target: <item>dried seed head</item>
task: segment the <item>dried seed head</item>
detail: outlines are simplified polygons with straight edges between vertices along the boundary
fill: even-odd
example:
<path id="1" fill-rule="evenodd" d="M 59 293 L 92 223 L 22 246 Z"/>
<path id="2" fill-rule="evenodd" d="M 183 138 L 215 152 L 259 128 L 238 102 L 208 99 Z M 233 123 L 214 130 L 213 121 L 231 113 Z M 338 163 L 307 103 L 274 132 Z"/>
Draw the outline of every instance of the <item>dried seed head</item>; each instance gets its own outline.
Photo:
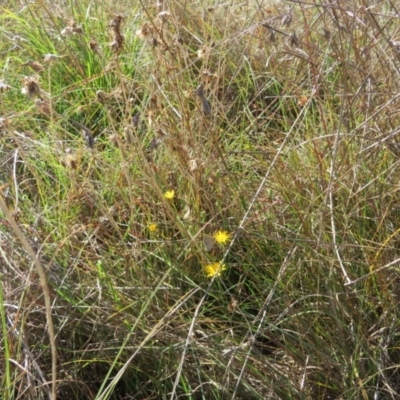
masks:
<path id="1" fill-rule="evenodd" d="M 113 30 L 119 30 L 121 26 L 122 20 L 123 22 L 123 17 L 120 15 L 116 15 L 116 16 L 111 22 L 109 25 Z"/>
<path id="2" fill-rule="evenodd" d="M 141 39 L 141 40 L 145 40 L 146 39 L 146 35 L 144 34 L 142 29 L 138 29 L 140 30 L 136 30 L 135 35 Z"/>
<path id="3" fill-rule="evenodd" d="M 200 58 L 200 59 L 205 57 L 207 51 L 206 48 L 203 47 L 201 48 L 197 51 L 198 58 Z"/>
<path id="4" fill-rule="evenodd" d="M 118 49 L 121 50 L 122 50 L 122 48 L 124 44 L 124 36 L 119 33 L 116 33 L 115 37 L 114 38 L 114 42 L 115 40 L 118 44 Z"/>
<path id="5" fill-rule="evenodd" d="M 39 62 L 35 61 L 29 61 L 26 63 L 22 65 L 24 66 L 28 66 L 34 70 L 35 72 L 39 73 L 43 71 L 44 70 L 44 66 Z"/>
<path id="6" fill-rule="evenodd" d="M 68 152 L 67 153 L 64 157 L 63 156 L 62 163 L 63 165 L 68 168 L 75 169 L 77 168 L 77 157 L 75 153 L 72 153 L 72 151 Z M 66 149 L 69 150 L 71 149 Z"/>
<path id="7" fill-rule="evenodd" d="M 218 78 L 218 75 L 214 73 L 207 69 L 202 71 L 202 74 L 205 82 L 209 82 Z"/>
<path id="8" fill-rule="evenodd" d="M 114 41 L 110 43 L 110 47 L 113 52 L 115 53 L 119 52 L 120 48 L 120 47 L 117 41 L 115 39 Z"/>
<path id="9" fill-rule="evenodd" d="M 98 90 L 96 93 L 96 98 L 99 103 L 104 104 L 106 103 L 107 99 L 107 95 L 102 90 Z"/>
<path id="10" fill-rule="evenodd" d="M 45 54 L 44 58 L 44 62 L 47 63 L 51 63 L 61 58 L 61 56 L 56 55 L 48 53 L 49 54 Z"/>
<path id="11" fill-rule="evenodd" d="M 74 26 L 72 26 L 72 32 L 76 34 L 82 34 L 83 32 L 83 28 L 80 26 L 78 26 L 74 24 Z"/>
<path id="12" fill-rule="evenodd" d="M 69 26 L 68 26 L 62 30 L 60 31 L 62 32 L 60 32 L 62 36 L 68 38 L 72 36 L 74 32 L 73 33 L 73 28 Z"/>
<path id="13" fill-rule="evenodd" d="M 100 46 L 98 44 L 94 39 L 90 39 L 89 44 L 90 50 L 97 54 L 97 55 L 102 56 L 102 50 Z"/>
<path id="14" fill-rule="evenodd" d="M 196 159 L 191 159 L 188 164 L 189 168 L 190 171 L 194 171 L 198 169 L 198 165 Z"/>
<path id="15" fill-rule="evenodd" d="M 302 107 L 307 104 L 308 100 L 308 97 L 304 95 L 302 95 L 297 98 L 297 102 L 300 107 Z"/>
<path id="16" fill-rule="evenodd" d="M 142 40 L 146 40 L 152 32 L 153 30 L 152 26 L 148 23 L 144 23 L 139 30 L 136 31 L 136 36 L 137 36 Z"/>
<path id="17" fill-rule="evenodd" d="M 11 89 L 11 88 L 12 87 L 7 84 L 2 80 L 0 80 L 0 93 L 6 92 L 7 91 Z"/>
<path id="18" fill-rule="evenodd" d="M 117 15 L 109 25 L 114 32 L 114 36 L 113 41 L 110 45 L 113 52 L 118 53 L 122 50 L 124 42 L 124 37 L 122 33 L 121 32 L 121 24 L 123 20 L 123 18 L 121 15 Z"/>
<path id="19" fill-rule="evenodd" d="M 49 103 L 41 99 L 37 98 L 36 98 L 34 102 L 39 112 L 45 115 L 50 115 L 51 113 L 51 111 Z"/>
<path id="20" fill-rule="evenodd" d="M 232 297 L 230 304 L 228 304 L 227 308 L 230 313 L 233 313 L 235 310 L 237 306 L 238 302 L 235 298 Z"/>
<path id="21" fill-rule="evenodd" d="M 24 87 L 23 87 L 21 92 L 26 95 L 30 98 L 40 97 L 41 93 L 41 90 L 38 81 L 37 77 L 33 76 L 35 77 L 24 77 L 23 79 L 23 83 Z"/>
<path id="22" fill-rule="evenodd" d="M 83 33 L 83 29 L 82 26 L 78 25 L 77 25 L 76 21 L 73 20 L 75 19 L 70 19 L 68 22 L 68 27 L 69 29 L 72 34 L 81 34 Z"/>
<path id="23" fill-rule="evenodd" d="M 92 51 L 96 52 L 97 48 L 98 48 L 98 44 L 97 41 L 93 40 L 95 39 L 90 39 L 89 42 L 89 46 Z"/>
<path id="24" fill-rule="evenodd" d="M 166 22 L 171 16 L 171 14 L 167 11 L 163 11 L 158 14 L 158 18 L 163 22 Z"/>

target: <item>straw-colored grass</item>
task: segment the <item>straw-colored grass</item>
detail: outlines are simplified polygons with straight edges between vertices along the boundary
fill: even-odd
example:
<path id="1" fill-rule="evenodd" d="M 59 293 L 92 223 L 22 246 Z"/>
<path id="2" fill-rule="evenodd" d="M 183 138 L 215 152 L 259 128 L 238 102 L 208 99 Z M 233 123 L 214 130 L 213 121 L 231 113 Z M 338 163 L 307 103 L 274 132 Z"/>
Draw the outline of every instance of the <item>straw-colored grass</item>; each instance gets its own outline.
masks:
<path id="1" fill-rule="evenodd" d="M 196 2 L 174 1 L 148 2 L 40 1 L 34 2 L 6 2 L 0 10 L 0 135 L 1 184 L 0 249 L 1 390 L 5 399 L 363 399 L 399 399 L 399 217 L 400 147 L 398 143 L 400 52 L 397 5 L 389 0 L 368 4 L 362 1 L 325 3 L 299 2 Z"/>

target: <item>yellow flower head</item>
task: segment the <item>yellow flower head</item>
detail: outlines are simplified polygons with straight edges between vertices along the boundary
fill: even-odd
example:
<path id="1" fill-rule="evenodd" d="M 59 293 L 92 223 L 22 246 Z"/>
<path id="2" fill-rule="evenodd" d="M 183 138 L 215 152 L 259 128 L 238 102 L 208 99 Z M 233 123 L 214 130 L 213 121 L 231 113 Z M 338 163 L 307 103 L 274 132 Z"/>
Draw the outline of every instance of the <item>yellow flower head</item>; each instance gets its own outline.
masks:
<path id="1" fill-rule="evenodd" d="M 225 264 L 221 264 L 221 262 L 217 262 L 208 265 L 204 267 L 204 269 L 208 277 L 220 276 L 222 272 L 222 271 L 226 270 L 226 268 Z"/>
<path id="2" fill-rule="evenodd" d="M 219 231 L 217 231 L 214 235 L 215 241 L 219 244 L 226 244 L 230 239 L 231 235 L 227 231 L 221 230 Z"/>
<path id="3" fill-rule="evenodd" d="M 166 191 L 164 194 L 165 199 L 170 200 L 172 200 L 173 199 L 175 195 L 175 191 L 173 190 L 168 190 L 170 191 Z"/>
<path id="4" fill-rule="evenodd" d="M 156 223 L 150 223 L 148 226 L 148 230 L 151 232 L 156 232 L 158 229 L 158 227 Z"/>

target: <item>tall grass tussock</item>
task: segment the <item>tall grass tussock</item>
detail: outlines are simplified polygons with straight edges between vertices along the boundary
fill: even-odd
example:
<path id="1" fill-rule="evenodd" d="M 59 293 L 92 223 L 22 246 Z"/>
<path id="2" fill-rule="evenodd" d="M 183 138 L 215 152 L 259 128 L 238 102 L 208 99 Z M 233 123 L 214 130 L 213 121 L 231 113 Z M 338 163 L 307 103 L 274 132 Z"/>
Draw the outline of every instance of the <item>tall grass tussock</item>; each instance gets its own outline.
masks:
<path id="1" fill-rule="evenodd" d="M 395 1 L 338 0 L 334 2 L 178 0 L 143 1 L 59 0 L 15 1 L 5 0 L 0 7 L 0 246 L 1 390 L 3 399 L 231 399 L 378 400 L 400 399 L 400 263 L 400 52 L 399 7 Z"/>

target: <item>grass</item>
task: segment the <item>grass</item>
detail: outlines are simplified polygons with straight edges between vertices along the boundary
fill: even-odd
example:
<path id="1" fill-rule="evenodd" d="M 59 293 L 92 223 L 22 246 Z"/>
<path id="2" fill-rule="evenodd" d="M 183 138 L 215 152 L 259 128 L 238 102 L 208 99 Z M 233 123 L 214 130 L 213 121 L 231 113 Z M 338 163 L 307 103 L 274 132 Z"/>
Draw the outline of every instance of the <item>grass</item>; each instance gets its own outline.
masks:
<path id="1" fill-rule="evenodd" d="M 206 2 L 136 3 L 128 6 L 123 2 L 40 2 L 32 3 L 5 2 L 0 11 L 0 132 L 1 188 L 0 247 L 1 386 L 4 399 L 285 399 L 397 399 L 399 391 L 399 190 L 399 53 L 396 4 L 388 0 L 368 7 L 361 1 L 330 4 L 275 2 L 214 3 Z"/>

